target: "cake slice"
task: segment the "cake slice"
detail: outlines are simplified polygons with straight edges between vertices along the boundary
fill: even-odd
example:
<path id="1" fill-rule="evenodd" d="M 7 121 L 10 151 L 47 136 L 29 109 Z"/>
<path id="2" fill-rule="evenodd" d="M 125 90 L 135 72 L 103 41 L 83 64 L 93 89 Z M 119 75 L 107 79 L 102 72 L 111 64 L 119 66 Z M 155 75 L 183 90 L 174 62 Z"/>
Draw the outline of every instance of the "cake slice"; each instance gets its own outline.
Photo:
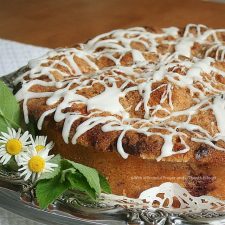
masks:
<path id="1" fill-rule="evenodd" d="M 114 194 L 123 195 L 136 198 L 145 190 L 166 182 L 177 183 L 188 190 L 192 196 L 210 195 L 225 200 L 225 190 L 222 184 L 225 182 L 225 37 L 225 29 L 211 29 L 203 25 L 190 24 L 181 29 L 174 27 L 160 29 L 140 27 L 116 30 L 100 35 L 83 44 L 78 44 L 72 48 L 56 49 L 37 59 L 30 61 L 23 74 L 16 82 L 19 88 L 16 96 L 23 109 L 26 122 L 31 118 L 36 119 L 39 130 L 55 142 L 55 152 L 67 158 L 95 168 L 100 171 L 108 178 Z"/>

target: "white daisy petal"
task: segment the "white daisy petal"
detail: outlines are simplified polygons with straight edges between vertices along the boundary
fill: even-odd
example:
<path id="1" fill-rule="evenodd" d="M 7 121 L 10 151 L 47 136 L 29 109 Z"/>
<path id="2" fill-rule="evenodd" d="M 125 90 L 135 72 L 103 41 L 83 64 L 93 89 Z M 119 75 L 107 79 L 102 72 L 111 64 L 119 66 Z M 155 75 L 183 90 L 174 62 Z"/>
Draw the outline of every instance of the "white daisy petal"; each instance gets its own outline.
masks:
<path id="1" fill-rule="evenodd" d="M 49 151 L 53 148 L 54 144 L 51 140 L 51 142 L 47 144 L 47 136 L 37 136 L 33 142 L 32 140 L 32 144 L 35 146 L 35 150 L 38 152 L 40 152 L 41 150 L 41 152 L 45 150 L 46 152 L 47 153 L 43 155 L 44 158 L 47 154 L 48 156 Z"/>
<path id="2" fill-rule="evenodd" d="M 0 160 L 0 163 L 3 163 L 4 161 L 4 159 L 2 157 Z"/>
<path id="3" fill-rule="evenodd" d="M 9 133 L 10 137 L 15 138 L 15 134 L 14 129 L 12 129 L 8 128 L 8 135 Z"/>
<path id="4" fill-rule="evenodd" d="M 23 152 L 19 158 L 19 164 L 23 167 L 18 171 L 21 171 L 24 177 L 24 179 L 32 179 L 32 181 L 35 181 L 42 173 L 55 171 L 54 170 L 54 168 L 58 166 L 57 164 L 47 162 L 55 156 L 53 155 L 48 156 L 49 150 L 49 148 L 38 151 L 36 151 L 35 145 L 33 145 L 28 147 L 28 151 L 27 152 Z M 33 144 L 39 144 L 44 146 L 46 143 L 47 139 L 48 138 L 44 136 L 40 136 L 33 140 L 31 139 Z M 35 167 L 32 167 L 32 162 L 34 162 Z M 51 144 L 52 146 L 52 141 Z"/>
<path id="5" fill-rule="evenodd" d="M 48 161 L 54 157 L 54 155 L 51 155 L 46 157 L 46 161 Z"/>
<path id="6" fill-rule="evenodd" d="M 23 168 L 24 169 L 19 171 L 24 171 L 19 175 L 21 176 L 25 176 L 23 175 L 27 174 L 28 171 L 27 170 Z M 21 169 L 22 169 L 22 168 L 21 167 Z"/>
<path id="7" fill-rule="evenodd" d="M 26 168 L 22 167 L 17 170 L 20 172 L 26 170 L 24 169 Z M 22 174 L 19 175 L 22 176 Z"/>
<path id="8" fill-rule="evenodd" d="M 11 136 L 9 134 L 2 132 L 1 133 L 2 137 L 4 137 L 8 140 Z"/>
<path id="9" fill-rule="evenodd" d="M 29 133 L 27 130 L 21 137 L 20 135 L 20 140 L 26 142 L 30 137 Z"/>
<path id="10" fill-rule="evenodd" d="M 38 155 L 44 157 L 45 159 L 48 155 L 48 152 L 45 148 L 44 150 L 38 152 Z"/>
<path id="11" fill-rule="evenodd" d="M 47 144 L 46 147 L 46 148 L 50 150 L 54 147 L 54 143 L 52 142 L 51 142 Z"/>
<path id="12" fill-rule="evenodd" d="M 19 139 L 21 135 L 21 129 L 19 128 L 17 133 L 14 129 L 14 134 L 17 139 Z"/>
<path id="13" fill-rule="evenodd" d="M 32 176 L 32 180 L 33 182 L 39 177 L 37 175 L 39 174 L 33 173 Z"/>
<path id="14" fill-rule="evenodd" d="M 50 167 L 58 167 L 58 165 L 57 164 L 48 162 L 47 164 L 46 162 L 46 167 L 48 165 Z"/>
<path id="15" fill-rule="evenodd" d="M 1 150 L 0 148 L 0 153 L 1 153 L 5 154 L 6 152 L 4 148 L 2 148 Z"/>
<path id="16" fill-rule="evenodd" d="M 43 144 L 46 145 L 47 140 L 47 136 L 43 137 Z"/>
<path id="17" fill-rule="evenodd" d="M 5 137 L 1 136 L 0 139 L 0 143 L 4 144 L 8 139 Z"/>
<path id="18" fill-rule="evenodd" d="M 34 140 L 32 136 L 30 137 L 31 145 L 36 146 L 35 140 Z"/>
<path id="19" fill-rule="evenodd" d="M 11 159 L 11 155 L 7 154 L 5 154 L 2 158 L 0 162 L 4 164 L 3 165 L 7 164 L 7 162 Z"/>
<path id="20" fill-rule="evenodd" d="M 27 146 L 29 145 L 30 141 L 30 136 L 28 131 L 27 131 L 23 134 L 22 135 L 22 130 L 19 128 L 16 132 L 16 130 L 12 128 L 8 128 L 8 133 L 2 132 L 0 134 L 0 143 L 3 143 L 1 144 L 0 145 L 0 160 L 5 164 L 9 161 L 12 156 L 15 156 L 16 161 L 18 164 L 22 162 L 21 161 L 22 153 L 27 151 Z M 16 150 L 11 149 L 7 149 L 7 144 L 9 141 L 13 141 L 11 143 L 18 147 L 17 148 Z M 18 146 L 18 141 L 19 141 L 22 147 L 21 149 L 19 144 Z M 13 140 L 13 139 L 17 139 L 17 142 Z"/>
<path id="21" fill-rule="evenodd" d="M 24 179 L 26 181 L 31 177 L 32 173 L 33 172 L 28 171 Z"/>
<path id="22" fill-rule="evenodd" d="M 7 152 L 0 152 L 0 157 L 4 156 L 6 153 Z"/>

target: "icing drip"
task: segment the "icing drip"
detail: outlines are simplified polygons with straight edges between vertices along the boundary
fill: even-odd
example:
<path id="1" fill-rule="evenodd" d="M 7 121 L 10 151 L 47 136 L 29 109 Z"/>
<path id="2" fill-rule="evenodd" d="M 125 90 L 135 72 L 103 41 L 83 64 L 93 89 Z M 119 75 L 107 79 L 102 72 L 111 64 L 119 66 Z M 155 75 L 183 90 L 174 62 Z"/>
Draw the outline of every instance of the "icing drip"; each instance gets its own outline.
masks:
<path id="1" fill-rule="evenodd" d="M 218 128 L 220 132 L 220 135 L 225 136 L 225 95 L 221 95 L 223 96 L 216 96 L 213 101 L 212 108 L 214 113 L 216 117 Z"/>
<path id="2" fill-rule="evenodd" d="M 221 80 L 225 78 L 225 71 L 216 65 L 220 61 L 224 62 L 225 50 L 223 37 L 225 29 L 212 30 L 202 25 L 188 24 L 183 33 L 177 27 L 163 28 L 160 32 L 149 31 L 144 28 L 137 27 L 128 29 L 115 30 L 98 36 L 90 40 L 85 44 L 81 44 L 74 48 L 52 50 L 44 56 L 29 62 L 28 69 L 15 83 L 21 82 L 22 86 L 16 95 L 18 101 L 23 101 L 23 108 L 25 120 L 29 123 L 28 112 L 29 99 L 45 98 L 48 109 L 40 116 L 37 128 L 41 129 L 46 116 L 53 115 L 55 122 L 64 122 L 62 135 L 65 142 L 69 143 L 71 137 L 70 132 L 75 121 L 83 120 L 77 127 L 71 143 L 76 144 L 84 133 L 96 126 L 100 125 L 103 132 L 118 131 L 117 149 L 123 158 L 129 157 L 123 147 L 123 140 L 128 131 L 132 131 L 149 137 L 155 135 L 164 140 L 161 149 L 161 154 L 157 157 L 158 161 L 166 157 L 177 154 L 184 154 L 190 150 L 187 139 L 187 131 L 192 142 L 204 143 L 224 152 L 224 148 L 213 143 L 219 139 L 225 142 L 224 97 L 220 97 L 225 93 L 225 84 L 217 79 L 219 75 Z M 193 117 L 208 110 L 212 110 L 219 130 L 216 134 L 192 122 Z M 185 91 L 192 101 L 189 106 L 179 109 L 176 105 L 180 100 L 174 95 L 179 88 Z M 139 97 L 132 110 L 132 105 L 125 104 L 126 100 L 132 99 L 135 93 Z M 179 139 L 179 143 L 183 147 L 179 150 L 174 150 L 174 139 Z M 31 91 L 34 86 L 40 86 L 45 90 L 42 92 Z M 195 53 L 195 44 L 203 46 L 199 52 Z M 154 104 L 154 94 L 160 97 L 159 101 Z M 85 112 L 79 111 L 82 106 Z M 183 116 L 182 121 L 176 119 Z M 92 94 L 87 94 L 88 89 Z M 71 113 L 70 108 L 75 108 Z M 97 85 L 99 89 L 95 89 Z"/>

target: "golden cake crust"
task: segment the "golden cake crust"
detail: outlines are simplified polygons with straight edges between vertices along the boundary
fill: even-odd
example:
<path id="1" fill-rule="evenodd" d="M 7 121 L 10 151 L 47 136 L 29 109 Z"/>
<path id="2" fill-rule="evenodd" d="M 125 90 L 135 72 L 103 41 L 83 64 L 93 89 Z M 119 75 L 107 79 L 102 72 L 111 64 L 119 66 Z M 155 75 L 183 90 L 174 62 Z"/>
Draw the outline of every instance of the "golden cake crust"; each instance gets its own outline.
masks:
<path id="1" fill-rule="evenodd" d="M 64 134 L 64 141 L 72 142 L 104 152 L 119 151 L 125 158 L 127 153 L 144 159 L 159 160 L 171 162 L 193 162 L 201 164 L 214 162 L 223 163 L 225 159 L 224 151 L 225 147 L 224 137 L 215 110 L 219 102 L 224 99 L 225 87 L 225 68 L 224 53 L 225 31 L 221 29 L 213 30 L 201 25 L 189 25 L 183 29 L 173 28 L 168 29 L 144 28 L 136 28 L 108 33 L 89 40 L 86 44 L 77 45 L 71 50 L 59 50 L 29 64 L 22 78 L 17 81 L 22 83 L 22 87 L 17 94 L 17 99 L 23 103 L 24 111 L 29 110 L 27 115 L 25 111 L 25 117 L 31 116 L 37 121 L 43 117 L 44 124 L 49 123 L 54 118 L 56 125 L 60 130 L 64 131 L 66 122 L 70 123 L 75 113 L 77 118 L 73 120 L 67 130 L 68 134 Z M 108 106 L 107 99 L 103 105 L 94 97 L 103 95 L 108 89 L 112 94 L 111 98 L 119 92 L 120 96 L 112 102 L 121 111 L 115 111 Z M 64 89 L 64 93 L 72 92 L 77 95 L 77 99 L 68 100 L 71 96 L 59 93 Z M 189 50 L 183 47 L 191 43 Z M 75 141 L 73 136 L 80 132 Z M 93 98 L 98 107 L 93 104 Z M 170 149 L 168 153 L 164 148 Z M 129 47 L 124 45 L 129 42 Z M 97 123 L 93 127 L 92 123 Z"/>
<path id="2" fill-rule="evenodd" d="M 188 190 L 189 193 L 193 196 L 197 196 L 208 195 L 213 196 L 219 199 L 225 199 L 225 190 L 222 184 L 225 182 L 225 169 L 223 164 L 214 163 L 206 164 L 186 163 L 178 162 L 174 163 L 174 161 L 168 162 L 157 162 L 154 160 L 147 160 L 134 156 L 130 156 L 125 161 L 116 151 L 110 152 L 101 152 L 89 147 L 85 147 L 78 144 L 74 145 L 70 144 L 65 145 L 64 140 L 62 139 L 60 127 L 55 128 L 55 122 L 52 120 L 47 123 L 45 123 L 42 132 L 55 142 L 54 154 L 60 153 L 63 156 L 69 159 L 86 165 L 95 168 L 103 174 L 105 175 L 109 182 L 113 193 L 119 195 L 124 195 L 129 197 L 138 198 L 141 193 L 149 188 L 158 186 L 166 182 L 176 183 Z"/>
<path id="3" fill-rule="evenodd" d="M 131 132 L 127 132 L 123 140 L 123 146 L 125 150 L 128 154 L 140 157 L 144 159 L 149 159 L 154 160 L 159 156 L 161 152 L 161 148 L 164 143 L 162 139 L 156 136 L 148 137 L 145 135 L 129 131 Z M 201 164 L 208 163 L 225 163 L 225 155 L 223 151 L 217 150 L 203 143 L 198 143 L 190 142 L 191 149 L 188 153 L 179 154 L 167 157 L 162 159 L 162 161 L 173 162 L 193 162 Z M 108 152 L 116 151 L 116 143 L 120 132 L 113 131 L 111 132 L 103 132 L 100 125 L 94 127 L 86 132 L 78 139 L 77 143 L 83 146 L 93 148 L 97 151 Z M 31 100 L 29 103 L 29 109 L 32 115 L 37 120 L 43 112 L 45 112 L 46 108 L 42 109 L 44 103 L 40 100 Z M 76 129 L 82 122 L 82 120 L 79 120 L 74 123 L 72 128 L 70 132 L 70 138 L 72 138 Z M 56 123 L 51 125 L 53 130 L 55 125 L 62 133 L 62 123 Z M 181 144 L 179 141 L 175 140 L 174 142 L 174 146 L 178 151 Z M 52 118 L 50 117 L 45 120 L 45 124 L 52 123 Z M 208 121 L 208 115 L 204 118 L 203 122 Z"/>

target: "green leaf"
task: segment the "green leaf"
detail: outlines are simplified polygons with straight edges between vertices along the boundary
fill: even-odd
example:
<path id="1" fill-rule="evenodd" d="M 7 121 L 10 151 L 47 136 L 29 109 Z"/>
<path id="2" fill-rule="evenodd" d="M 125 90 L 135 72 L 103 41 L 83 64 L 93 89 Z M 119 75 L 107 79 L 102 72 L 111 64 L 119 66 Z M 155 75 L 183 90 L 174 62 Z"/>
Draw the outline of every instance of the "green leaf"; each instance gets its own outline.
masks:
<path id="1" fill-rule="evenodd" d="M 103 175 L 99 174 L 100 182 L 100 184 L 102 192 L 110 194 L 111 193 L 111 189 L 109 184 L 107 180 Z"/>
<path id="2" fill-rule="evenodd" d="M 87 196 L 88 200 L 95 201 L 100 194 L 101 190 L 106 193 L 111 193 L 111 191 L 107 180 L 94 169 L 74 162 L 66 159 L 61 159 L 59 155 L 57 155 L 50 161 L 59 165 L 52 173 L 43 173 L 39 180 L 37 181 L 36 190 L 36 194 L 38 202 L 41 208 L 45 208 L 67 190 L 75 190 L 79 191 L 83 193 Z"/>
<path id="3" fill-rule="evenodd" d="M 38 181 L 43 180 L 51 179 L 58 175 L 61 171 L 61 159 L 60 155 L 58 155 L 54 156 L 51 160 L 48 161 L 51 163 L 57 164 L 59 166 L 53 169 L 55 170 L 51 172 L 42 173 L 39 179 L 38 180 Z"/>
<path id="4" fill-rule="evenodd" d="M 3 116 L 0 115 L 0 131 L 3 132 L 7 132 L 8 131 L 7 128 L 12 126 L 10 124 Z"/>
<path id="5" fill-rule="evenodd" d="M 67 174 L 68 175 L 69 174 L 73 174 L 77 171 L 76 170 L 75 168 L 67 168 L 69 169 L 62 170 L 61 175 L 61 179 L 60 180 L 61 184 L 63 182 L 65 182 Z"/>
<path id="6" fill-rule="evenodd" d="M 20 126 L 21 118 L 21 114 L 19 104 L 16 99 L 15 97 L 7 86 L 1 81 L 0 82 L 0 131 L 7 131 L 7 127 L 19 128 Z"/>
<path id="7" fill-rule="evenodd" d="M 50 203 L 51 204 L 53 202 L 61 195 L 67 190 L 69 189 L 70 185 L 70 183 L 68 182 L 60 183 L 60 174 L 52 179 L 46 180 L 42 180 L 38 182 L 36 188 L 36 192 L 37 200 L 41 209 L 46 209 Z"/>
<path id="8" fill-rule="evenodd" d="M 64 160 L 63 159 L 64 163 L 70 164 L 76 169 L 86 178 L 88 183 L 89 183 L 90 187 L 91 187 L 95 190 L 98 195 L 101 193 L 101 190 L 99 176 L 98 172 L 94 169 L 78 163 L 73 162 L 73 161 L 68 160 Z"/>
<path id="9" fill-rule="evenodd" d="M 95 192 L 94 189 L 92 189 L 87 181 L 87 180 L 84 176 L 79 173 L 73 173 L 75 174 L 69 173 L 68 173 L 66 177 L 66 179 L 70 182 L 71 188 L 72 189 L 77 190 L 83 192 L 85 192 L 92 200 L 96 200 L 96 196 L 97 197 Z"/>
<path id="10" fill-rule="evenodd" d="M 26 123 L 26 130 L 28 130 L 30 134 L 34 137 L 37 135 L 37 128 L 36 124 L 30 121 L 27 125 Z"/>
<path id="11" fill-rule="evenodd" d="M 37 136 L 38 133 L 37 122 L 34 118 L 30 116 L 29 118 L 29 122 L 30 123 L 26 124 L 23 118 L 24 124 L 23 124 L 25 128 L 25 129 L 29 131 L 29 132 L 33 137 Z"/>
<path id="12" fill-rule="evenodd" d="M 6 171 L 12 171 L 17 172 L 19 168 L 17 162 L 16 162 L 14 157 L 11 157 L 11 158 L 6 165 L 3 166 L 8 170 Z"/>

